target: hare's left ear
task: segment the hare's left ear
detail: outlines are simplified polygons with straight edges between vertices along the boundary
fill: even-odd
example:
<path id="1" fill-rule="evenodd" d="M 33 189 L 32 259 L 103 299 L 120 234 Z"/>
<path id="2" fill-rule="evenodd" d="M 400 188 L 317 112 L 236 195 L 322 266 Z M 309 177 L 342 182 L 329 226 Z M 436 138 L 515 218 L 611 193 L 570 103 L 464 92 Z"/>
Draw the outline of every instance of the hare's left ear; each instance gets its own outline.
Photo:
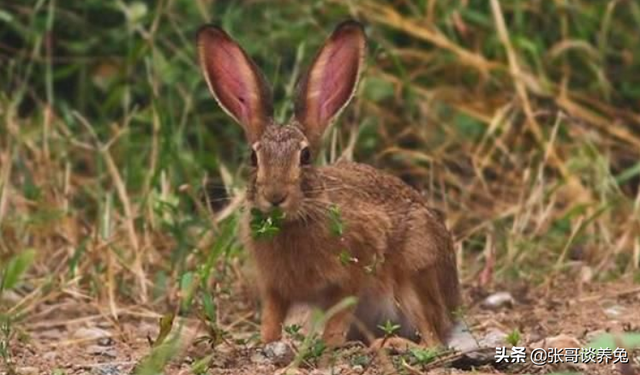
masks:
<path id="1" fill-rule="evenodd" d="M 307 73 L 301 79 L 298 84 L 298 90 L 295 105 L 295 117 L 301 125 L 304 133 L 314 149 L 319 147 L 324 132 L 327 127 L 349 103 L 356 90 L 365 57 L 366 43 L 365 33 L 361 24 L 355 21 L 349 20 L 338 25 L 316 56 Z"/>

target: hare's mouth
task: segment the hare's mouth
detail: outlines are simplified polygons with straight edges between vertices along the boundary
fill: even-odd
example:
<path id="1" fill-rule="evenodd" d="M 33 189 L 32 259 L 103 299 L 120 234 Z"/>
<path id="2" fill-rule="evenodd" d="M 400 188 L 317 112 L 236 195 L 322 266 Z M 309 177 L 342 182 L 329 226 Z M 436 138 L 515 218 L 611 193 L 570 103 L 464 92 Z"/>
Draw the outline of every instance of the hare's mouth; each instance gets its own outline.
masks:
<path id="1" fill-rule="evenodd" d="M 253 204 L 253 207 L 257 209 L 266 215 L 277 214 L 281 213 L 288 218 L 295 217 L 297 212 L 299 209 L 298 200 L 295 196 L 295 194 L 283 194 L 281 195 L 270 196 L 266 197 L 261 195 Z"/>

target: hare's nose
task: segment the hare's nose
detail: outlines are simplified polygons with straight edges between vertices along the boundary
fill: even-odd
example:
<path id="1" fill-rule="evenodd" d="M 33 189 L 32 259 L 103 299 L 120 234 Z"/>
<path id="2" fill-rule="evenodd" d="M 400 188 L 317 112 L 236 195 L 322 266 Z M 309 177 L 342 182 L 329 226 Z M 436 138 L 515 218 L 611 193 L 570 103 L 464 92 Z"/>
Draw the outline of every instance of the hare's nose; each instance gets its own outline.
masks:
<path id="1" fill-rule="evenodd" d="M 288 194 L 284 193 L 272 193 L 274 194 L 270 194 L 267 198 L 269 202 L 270 202 L 272 206 L 277 207 L 281 205 L 286 199 Z"/>

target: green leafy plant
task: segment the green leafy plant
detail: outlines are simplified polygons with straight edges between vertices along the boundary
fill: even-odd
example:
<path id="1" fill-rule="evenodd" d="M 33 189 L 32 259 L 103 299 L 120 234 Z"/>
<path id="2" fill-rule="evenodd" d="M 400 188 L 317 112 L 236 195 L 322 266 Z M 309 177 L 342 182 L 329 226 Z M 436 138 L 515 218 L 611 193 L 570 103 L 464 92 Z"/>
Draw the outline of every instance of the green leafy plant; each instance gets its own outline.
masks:
<path id="1" fill-rule="evenodd" d="M 34 249 L 28 249 L 13 256 L 2 269 L 2 275 L 0 285 L 0 295 L 5 290 L 9 290 L 15 287 L 32 264 L 34 260 L 36 253 Z"/>
<path id="2" fill-rule="evenodd" d="M 251 210 L 252 217 L 250 225 L 253 238 L 258 239 L 270 239 L 279 233 L 282 223 L 285 217 L 285 213 L 281 210 L 277 208 L 267 213 L 265 213 L 255 208 Z"/>
<path id="3" fill-rule="evenodd" d="M 175 314 L 170 313 L 163 316 L 158 320 L 159 332 L 155 339 L 147 338 L 151 346 L 151 350 L 149 354 L 142 358 L 137 364 L 131 374 L 140 375 L 154 375 L 162 373 L 165 367 L 169 362 L 178 352 L 178 338 L 181 327 L 177 328 L 175 333 L 172 334 Z"/>
<path id="4" fill-rule="evenodd" d="M 173 357 L 174 358 L 178 353 L 179 348 L 178 335 L 175 335 L 166 340 L 162 343 L 152 348 L 151 352 L 138 363 L 132 373 L 136 375 L 156 375 L 164 373 L 164 369 Z"/>
<path id="5" fill-rule="evenodd" d="M 36 253 L 34 249 L 29 249 L 16 254 L 10 258 L 8 262 L 1 267 L 0 286 L 0 301 L 5 290 L 10 290 L 16 287 L 26 272 L 31 266 L 35 258 Z M 11 354 L 11 343 L 15 335 L 14 325 L 14 314 L 8 314 L 2 313 L 0 316 L 0 356 L 4 365 L 8 370 L 8 374 L 14 374 L 15 370 Z"/>
<path id="6" fill-rule="evenodd" d="M 395 335 L 401 328 L 401 325 L 393 323 L 392 321 L 388 320 L 382 325 L 378 325 L 378 328 L 382 330 L 385 336 L 388 337 Z"/>
<path id="7" fill-rule="evenodd" d="M 439 351 L 433 348 L 409 348 L 409 354 L 411 358 L 411 362 L 419 365 L 423 366 L 432 362 L 438 357 Z"/>
<path id="8" fill-rule="evenodd" d="M 286 325 L 284 328 L 284 332 L 293 340 L 298 342 L 302 342 L 305 337 L 303 333 L 302 335 L 301 329 L 302 331 L 302 326 L 297 324 L 294 324 L 290 325 Z"/>
<path id="9" fill-rule="evenodd" d="M 15 368 L 12 360 L 10 343 L 15 333 L 13 329 L 11 317 L 5 315 L 0 317 L 0 356 L 5 367 L 10 375 L 15 374 Z"/>
<path id="10" fill-rule="evenodd" d="M 158 334 L 155 339 L 148 337 L 147 336 L 147 340 L 152 347 L 158 346 L 164 343 L 170 334 L 173 327 L 173 323 L 175 318 L 175 314 L 169 313 L 161 317 L 158 321 L 159 330 Z"/>
<path id="11" fill-rule="evenodd" d="M 518 344 L 521 340 L 521 334 L 520 332 L 517 328 L 513 330 L 506 336 L 505 340 L 508 343 L 512 346 L 517 346 Z"/>
<path id="12" fill-rule="evenodd" d="M 358 263 L 358 259 L 352 256 L 349 250 L 347 249 L 343 249 L 339 254 L 339 258 L 340 262 L 343 266 L 348 266 L 346 265 Z"/>
<path id="13" fill-rule="evenodd" d="M 334 204 L 329 207 L 328 213 L 330 225 L 330 230 L 333 236 L 339 237 L 343 235 L 345 226 L 343 222 L 342 217 L 341 211 L 339 206 Z"/>
<path id="14" fill-rule="evenodd" d="M 588 345 L 588 347 L 597 349 L 602 348 L 609 348 L 614 350 L 618 347 L 624 347 L 629 349 L 633 349 L 640 348 L 640 333 L 631 332 L 627 332 L 617 335 L 607 333 L 600 335 L 593 339 Z"/>
<path id="15" fill-rule="evenodd" d="M 326 344 L 318 335 L 314 335 L 312 339 L 306 349 L 303 356 L 304 361 L 311 362 L 315 362 L 321 358 L 325 352 L 327 348 Z"/>
<path id="16" fill-rule="evenodd" d="M 213 358 L 214 354 L 213 353 L 208 355 L 207 355 L 193 362 L 192 366 L 191 364 L 191 369 L 193 373 L 197 375 L 201 375 L 206 374 L 209 368 L 210 363 Z"/>
<path id="17" fill-rule="evenodd" d="M 371 357 L 368 355 L 362 354 L 361 354 L 354 356 L 350 361 L 352 366 L 362 366 L 363 368 L 371 364 Z"/>

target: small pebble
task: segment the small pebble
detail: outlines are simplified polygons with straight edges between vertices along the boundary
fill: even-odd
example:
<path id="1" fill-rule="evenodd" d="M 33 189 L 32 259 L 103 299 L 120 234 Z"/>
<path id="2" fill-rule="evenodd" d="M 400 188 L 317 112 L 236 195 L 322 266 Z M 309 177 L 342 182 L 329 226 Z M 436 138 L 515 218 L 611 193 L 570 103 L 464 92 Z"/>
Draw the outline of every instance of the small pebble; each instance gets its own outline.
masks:
<path id="1" fill-rule="evenodd" d="M 617 305 L 611 305 L 613 306 L 606 307 L 604 310 L 605 315 L 609 318 L 612 319 L 618 319 L 624 315 L 625 313 L 625 309 L 623 306 Z"/>
<path id="2" fill-rule="evenodd" d="M 490 328 L 485 332 L 483 336 L 479 337 L 478 341 L 481 348 L 482 347 L 496 347 L 505 346 L 506 341 L 507 333 L 495 328 Z"/>
<path id="3" fill-rule="evenodd" d="M 515 303 L 513 296 L 508 292 L 497 292 L 487 297 L 482 303 L 482 307 L 487 309 L 494 310 L 502 308 L 511 308 Z"/>
<path id="4" fill-rule="evenodd" d="M 264 353 L 267 358 L 273 363 L 278 366 L 287 365 L 294 359 L 295 355 L 293 351 L 290 346 L 286 343 L 282 341 L 276 341 L 266 345 L 264 349 Z"/>
<path id="5" fill-rule="evenodd" d="M 121 375 L 122 373 L 121 369 L 122 370 L 120 366 L 113 365 L 111 364 L 106 364 L 92 368 L 91 373 L 93 375 Z"/>
<path id="6" fill-rule="evenodd" d="M 531 347 L 534 348 L 555 348 L 559 349 L 574 348 L 581 348 L 582 346 L 580 342 L 574 337 L 569 335 L 561 334 L 556 336 L 547 338 L 541 341 L 532 344 Z"/>
<path id="7" fill-rule="evenodd" d="M 449 341 L 447 342 L 447 346 L 458 351 L 463 352 L 467 352 L 478 348 L 478 343 L 475 338 L 470 331 L 466 323 L 462 322 L 458 322 L 454 327 L 451 333 Z"/>
<path id="8" fill-rule="evenodd" d="M 112 348 L 96 345 L 91 345 L 86 348 L 88 354 L 113 358 L 117 358 L 117 354 L 116 351 Z"/>
<path id="9" fill-rule="evenodd" d="M 78 339 L 91 340 L 97 340 L 103 338 L 112 336 L 111 332 L 98 328 L 80 328 L 74 332 L 74 337 Z"/>
<path id="10" fill-rule="evenodd" d="M 114 344 L 114 340 L 110 337 L 103 337 L 99 339 L 98 339 L 97 343 L 101 346 L 111 346 Z"/>
<path id="11" fill-rule="evenodd" d="M 0 301 L 4 302 L 8 304 L 15 304 L 22 300 L 24 298 L 15 292 L 15 291 L 11 290 L 7 290 L 0 294 Z"/>

